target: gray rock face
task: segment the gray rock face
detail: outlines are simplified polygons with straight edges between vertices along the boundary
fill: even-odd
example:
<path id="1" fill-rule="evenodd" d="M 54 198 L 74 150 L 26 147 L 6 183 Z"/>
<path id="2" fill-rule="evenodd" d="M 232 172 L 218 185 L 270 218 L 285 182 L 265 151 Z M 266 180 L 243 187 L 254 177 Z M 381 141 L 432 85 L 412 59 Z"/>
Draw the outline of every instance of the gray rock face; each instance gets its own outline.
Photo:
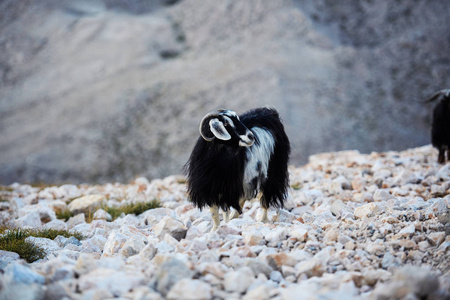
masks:
<path id="1" fill-rule="evenodd" d="M 212 294 L 212 290 L 210 286 L 206 283 L 202 281 L 198 280 L 188 279 L 184 278 L 177 282 L 171 289 L 167 296 L 167 299 L 175 300 L 179 299 L 192 300 L 204 299 L 203 300 L 211 299 Z"/>
<path id="2" fill-rule="evenodd" d="M 43 285 L 45 281 L 45 277 L 41 275 L 34 271 L 30 268 L 26 266 L 19 264 L 10 264 L 5 270 L 5 279 L 8 280 L 12 284 L 38 284 Z"/>
<path id="3" fill-rule="evenodd" d="M 165 296 L 177 282 L 183 279 L 190 279 L 192 276 L 192 271 L 187 267 L 185 263 L 175 258 L 170 259 L 161 265 L 161 267 L 157 275 L 157 279 L 156 288 L 161 294 Z"/>
<path id="4" fill-rule="evenodd" d="M 272 105 L 280 111 L 293 146 L 292 163 L 299 165 L 312 153 L 356 148 L 364 152 L 402 149 L 428 143 L 431 107 L 418 102 L 436 90 L 450 86 L 448 53 L 450 49 L 447 24 L 450 7 L 445 1 L 398 3 L 390 1 L 348 1 L 344 4 L 329 0 L 291 1 L 283 0 L 266 2 L 262 0 L 219 2 L 197 0 L 185 1 L 120 1 L 114 0 L 29 2 L 6 0 L 0 4 L 0 97 L 0 182 L 9 183 L 14 181 L 85 182 L 128 181 L 138 175 L 154 178 L 179 173 L 198 135 L 198 123 L 206 112 L 219 107 L 227 107 L 240 113 L 257 106 Z"/>
<path id="5" fill-rule="evenodd" d="M 17 254 L 18 253 L 1 250 L 0 251 L 0 270 L 4 270 L 8 264 L 15 261 L 19 259 L 21 257 Z"/>

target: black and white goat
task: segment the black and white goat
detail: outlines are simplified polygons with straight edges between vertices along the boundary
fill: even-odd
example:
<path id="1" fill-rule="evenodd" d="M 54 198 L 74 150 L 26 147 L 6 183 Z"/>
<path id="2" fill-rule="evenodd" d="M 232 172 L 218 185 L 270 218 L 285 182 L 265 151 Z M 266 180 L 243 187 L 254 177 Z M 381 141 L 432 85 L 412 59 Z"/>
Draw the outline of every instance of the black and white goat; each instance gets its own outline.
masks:
<path id="1" fill-rule="evenodd" d="M 212 231 L 216 230 L 220 224 L 219 215 L 219 208 L 223 209 L 225 222 L 228 221 L 230 208 L 235 208 L 230 218 L 234 218 L 241 214 L 244 202 L 260 195 L 260 203 L 264 210 L 263 221 L 267 221 L 267 209 L 271 206 L 282 207 L 286 198 L 289 183 L 288 166 L 290 151 L 290 143 L 276 110 L 269 108 L 258 108 L 247 112 L 239 116 L 233 111 L 221 109 L 207 114 L 201 121 L 199 130 L 201 135 L 193 149 L 185 168 L 187 176 L 189 199 L 200 208 L 209 205 L 214 223 Z"/>
<path id="2" fill-rule="evenodd" d="M 447 151 L 447 159 L 450 160 L 450 89 L 445 89 L 435 92 L 431 97 L 426 100 L 427 103 L 440 98 L 439 102 L 434 109 L 433 114 L 431 137 L 432 145 L 437 148 L 439 152 L 438 159 L 438 163 L 445 163 L 445 151 Z"/>

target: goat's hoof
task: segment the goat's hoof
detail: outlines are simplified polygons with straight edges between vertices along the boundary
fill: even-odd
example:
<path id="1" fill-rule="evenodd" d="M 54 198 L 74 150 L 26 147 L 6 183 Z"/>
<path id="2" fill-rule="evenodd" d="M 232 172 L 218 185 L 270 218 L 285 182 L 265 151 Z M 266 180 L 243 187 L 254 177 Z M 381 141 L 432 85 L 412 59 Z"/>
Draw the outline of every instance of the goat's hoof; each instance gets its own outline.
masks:
<path id="1" fill-rule="evenodd" d="M 269 220 L 266 216 L 265 218 L 261 218 L 260 222 L 264 223 L 268 223 L 269 221 Z"/>
<path id="2" fill-rule="evenodd" d="M 237 211 L 233 211 L 230 216 L 229 220 L 231 220 L 239 217 L 240 215 Z"/>
<path id="3" fill-rule="evenodd" d="M 226 224 L 227 223 L 231 220 L 230 219 L 228 215 L 226 216 L 224 216 L 223 220 Z"/>

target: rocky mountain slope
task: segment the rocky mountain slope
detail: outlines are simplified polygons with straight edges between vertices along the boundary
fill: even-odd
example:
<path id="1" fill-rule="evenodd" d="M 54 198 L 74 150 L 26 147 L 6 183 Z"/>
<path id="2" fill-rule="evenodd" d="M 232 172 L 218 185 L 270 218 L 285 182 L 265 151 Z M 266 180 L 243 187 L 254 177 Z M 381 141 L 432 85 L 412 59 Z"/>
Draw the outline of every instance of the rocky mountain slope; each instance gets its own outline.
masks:
<path id="1" fill-rule="evenodd" d="M 450 48 L 448 19 L 450 7 L 445 1 L 347 1 L 343 3 L 330 0 L 308 1 L 285 0 L 267 1 L 259 0 L 239 1 L 95 0 L 59 1 L 3 0 L 0 6 L 0 183 L 37 182 L 71 183 L 120 181 L 127 182 L 139 176 L 159 178 L 180 172 L 198 135 L 198 123 L 206 112 L 221 107 L 233 109 L 240 113 L 257 106 L 270 105 L 280 110 L 293 145 L 292 163 L 303 164 L 311 154 L 347 149 L 358 149 L 363 152 L 405 149 L 429 143 L 430 107 L 418 102 L 436 90 L 450 86 Z"/>
<path id="2" fill-rule="evenodd" d="M 184 177 L 174 176 L 150 181 L 142 177 L 130 184 L 80 185 L 69 184 L 37 188 L 17 183 L 1 188 L 1 221 L 21 227 L 67 229 L 84 233 L 85 239 L 58 237 L 54 240 L 29 237 L 29 241 L 46 249 L 47 254 L 45 258 L 30 264 L 20 261 L 17 254 L 3 251 L 0 256 L 0 299 L 101 299 L 117 297 L 121 299 L 406 299 L 448 299 L 450 295 L 450 164 L 440 165 L 436 163 L 437 153 L 430 145 L 401 152 L 373 153 L 366 155 L 353 151 L 319 154 L 310 157 L 307 165 L 299 168 L 291 167 L 291 186 L 285 209 L 269 211 L 269 224 L 258 222 L 260 208 L 257 201 L 247 203 L 242 216 L 220 226 L 217 232 L 209 233 L 212 221 L 208 210 L 200 211 L 187 201 Z M 89 224 L 84 212 L 99 205 L 118 206 L 128 203 L 146 202 L 157 198 L 163 206 L 137 215 L 127 214 L 113 221 L 104 210 L 98 209 Z M 67 221 L 56 219 L 55 212 L 68 208 L 75 215 Z"/>

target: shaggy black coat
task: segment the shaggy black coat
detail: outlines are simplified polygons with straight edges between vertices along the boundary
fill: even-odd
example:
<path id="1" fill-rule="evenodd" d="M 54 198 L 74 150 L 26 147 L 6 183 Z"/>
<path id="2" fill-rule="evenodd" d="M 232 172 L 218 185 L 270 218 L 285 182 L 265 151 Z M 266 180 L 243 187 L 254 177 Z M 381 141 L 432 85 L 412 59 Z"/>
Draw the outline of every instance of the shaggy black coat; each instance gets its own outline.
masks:
<path id="1" fill-rule="evenodd" d="M 224 210 L 228 210 L 232 207 L 242 214 L 239 200 L 243 198 L 247 200 L 251 199 L 260 191 L 262 192 L 261 205 L 265 208 L 271 206 L 282 207 L 286 198 L 289 184 L 288 163 L 291 150 L 289 140 L 285 132 L 277 111 L 269 108 L 258 108 L 247 112 L 239 116 L 240 122 L 248 128 L 255 135 L 255 143 L 249 147 L 244 147 L 216 139 L 208 142 L 200 136 L 184 169 L 186 173 L 190 200 L 200 208 L 216 205 Z M 265 155 L 268 161 L 267 178 L 255 178 L 249 183 L 244 183 L 244 174 L 248 161 L 248 152 L 253 147 L 259 147 L 263 141 L 253 129 L 257 127 L 269 131 L 274 140 L 273 152 Z M 251 184 L 255 189 L 260 188 L 249 195 L 244 193 L 244 184 Z M 258 161 L 258 166 L 262 165 Z M 254 181 L 259 181 L 259 185 Z"/>

